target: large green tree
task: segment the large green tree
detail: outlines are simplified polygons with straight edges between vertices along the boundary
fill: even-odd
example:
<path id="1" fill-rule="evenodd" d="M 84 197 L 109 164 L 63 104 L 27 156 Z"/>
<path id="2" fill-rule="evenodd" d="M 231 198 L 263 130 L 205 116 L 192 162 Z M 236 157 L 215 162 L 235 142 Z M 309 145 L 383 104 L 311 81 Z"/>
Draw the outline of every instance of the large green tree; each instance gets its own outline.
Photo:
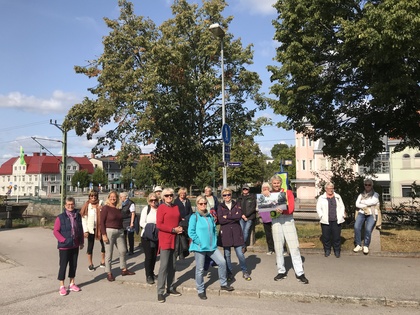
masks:
<path id="1" fill-rule="evenodd" d="M 296 178 L 296 161 L 295 146 L 289 146 L 286 144 L 275 144 L 271 150 L 271 155 L 274 161 L 266 166 L 265 171 L 265 177 L 264 175 L 266 181 L 270 179 L 274 174 L 281 171 L 281 163 L 283 166 L 283 171 L 287 172 L 289 180 Z M 292 165 L 286 165 L 286 161 L 291 161 Z"/>
<path id="2" fill-rule="evenodd" d="M 219 23 L 226 31 L 224 39 L 226 102 L 226 122 L 231 126 L 232 134 L 243 135 L 247 132 L 261 133 L 260 127 L 265 121 L 253 119 L 257 108 L 264 108 L 267 100 L 258 92 L 261 84 L 258 74 L 246 69 L 253 59 L 252 46 L 243 47 L 240 39 L 236 39 L 228 30 L 232 17 L 224 18 L 222 14 L 227 2 L 221 0 L 204 0 L 201 7 L 184 0 L 174 1 L 172 7 L 173 18 L 164 22 L 158 27 L 150 20 L 134 14 L 133 6 L 129 1 L 119 0 L 121 12 L 118 20 L 104 19 L 111 32 L 104 39 L 104 53 L 86 67 L 76 67 L 76 72 L 97 77 L 98 85 L 90 89 L 94 96 L 74 106 L 67 115 L 65 124 L 79 135 L 86 134 L 88 138 L 97 137 L 98 142 L 93 151 L 122 144 L 119 156 L 121 162 L 127 162 L 138 153 L 138 143 L 155 144 L 155 162 L 163 183 L 175 183 L 188 187 L 192 184 L 197 175 L 208 167 L 205 151 L 221 152 L 221 86 L 220 39 L 213 36 L 208 28 L 213 23 Z M 110 129 L 104 134 L 99 133 L 105 126 Z M 252 102 L 253 108 L 247 108 L 246 101 Z"/>
<path id="3" fill-rule="evenodd" d="M 384 150 L 383 136 L 402 139 L 396 150 L 401 150 L 405 147 L 420 147 L 419 129 L 420 115 L 420 22 L 420 2 L 409 0 L 278 0 L 275 5 L 279 16 L 273 23 L 275 27 L 275 38 L 279 43 L 276 59 L 281 65 L 269 67 L 274 83 L 271 90 L 278 98 L 270 103 L 276 113 L 287 117 L 281 126 L 301 132 L 315 140 L 321 138 L 324 142 L 324 153 L 333 157 L 354 158 L 360 165 L 369 162 L 380 152 Z"/>
<path id="4" fill-rule="evenodd" d="M 155 173 L 156 173 L 153 162 L 151 158 L 145 157 L 140 160 L 137 164 L 134 170 L 134 175 L 136 187 L 139 188 L 150 187 L 157 183 Z"/>
<path id="5" fill-rule="evenodd" d="M 252 137 L 246 137 L 241 139 L 235 138 L 232 145 L 231 152 L 231 162 L 240 162 L 243 164 L 239 167 L 229 167 L 227 173 L 229 183 L 235 184 L 240 186 L 246 183 L 262 183 L 264 176 L 264 160 L 263 155 L 258 145 L 253 141 Z"/>

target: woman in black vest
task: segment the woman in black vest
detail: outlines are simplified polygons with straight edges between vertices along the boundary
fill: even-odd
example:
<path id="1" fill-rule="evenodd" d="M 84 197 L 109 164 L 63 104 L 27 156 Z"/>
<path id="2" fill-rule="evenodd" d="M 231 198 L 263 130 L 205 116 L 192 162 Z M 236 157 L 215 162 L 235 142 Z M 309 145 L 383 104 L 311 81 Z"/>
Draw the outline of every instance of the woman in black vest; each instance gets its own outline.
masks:
<path id="1" fill-rule="evenodd" d="M 73 197 L 66 197 L 65 211 L 56 217 L 53 233 L 58 241 L 57 247 L 59 250 L 59 268 L 58 279 L 60 282 L 60 287 L 59 291 L 60 295 L 64 296 L 68 294 L 68 291 L 79 292 L 80 288 L 75 283 L 75 277 L 76 273 L 79 250 L 83 249 L 84 245 L 84 238 L 81 217 L 79 213 L 75 209 L 75 201 Z M 69 264 L 69 271 L 68 276 L 70 280 L 68 290 L 64 285 L 64 283 L 67 266 Z"/>
<path id="2" fill-rule="evenodd" d="M 135 206 L 134 202 L 129 199 L 126 192 L 122 192 L 120 195 L 120 200 L 122 204 L 122 213 L 123 223 L 124 235 L 126 244 L 128 239 L 128 246 L 126 246 L 128 250 L 128 255 L 133 255 L 134 251 L 134 234 L 135 230 L 134 225 L 135 216 L 136 216 L 135 210 Z"/>

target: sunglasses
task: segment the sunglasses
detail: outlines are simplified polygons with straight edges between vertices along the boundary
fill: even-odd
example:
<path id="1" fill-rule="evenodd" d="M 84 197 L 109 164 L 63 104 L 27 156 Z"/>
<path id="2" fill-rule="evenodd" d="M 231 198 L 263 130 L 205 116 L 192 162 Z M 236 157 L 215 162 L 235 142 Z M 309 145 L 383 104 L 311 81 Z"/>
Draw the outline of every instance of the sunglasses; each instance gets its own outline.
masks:
<path id="1" fill-rule="evenodd" d="M 247 188 L 243 188 L 243 190 L 250 190 Z"/>
<path id="2" fill-rule="evenodd" d="M 171 194 L 167 194 L 163 196 L 169 198 L 167 197 L 172 197 L 175 195 Z"/>
<path id="3" fill-rule="evenodd" d="M 224 197 L 231 196 L 231 194 L 223 194 L 222 196 Z"/>
<path id="4" fill-rule="evenodd" d="M 373 186 L 370 184 L 364 184 L 364 186 Z"/>
<path id="5" fill-rule="evenodd" d="M 158 201 L 158 199 L 150 199 L 149 202 L 154 202 Z"/>
<path id="6" fill-rule="evenodd" d="M 198 205 L 207 205 L 207 202 L 202 202 L 204 203 L 198 203 Z"/>

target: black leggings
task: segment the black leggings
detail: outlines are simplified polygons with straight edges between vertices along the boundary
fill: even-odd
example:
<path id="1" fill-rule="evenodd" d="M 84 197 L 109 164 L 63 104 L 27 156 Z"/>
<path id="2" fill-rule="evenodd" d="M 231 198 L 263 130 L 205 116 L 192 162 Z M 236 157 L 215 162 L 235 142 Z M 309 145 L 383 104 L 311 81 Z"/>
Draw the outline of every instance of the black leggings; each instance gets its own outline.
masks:
<path id="1" fill-rule="evenodd" d="M 93 251 L 95 240 L 95 234 L 90 234 L 89 232 L 87 240 L 88 238 L 87 254 L 91 255 Z M 101 236 L 100 240 L 101 246 L 101 252 L 104 253 L 105 253 L 105 246 Z"/>
<path id="2" fill-rule="evenodd" d="M 66 272 L 67 264 L 69 265 L 69 269 L 68 276 L 70 278 L 75 278 L 77 266 L 78 257 L 79 251 L 79 247 L 70 249 L 63 250 L 59 250 L 59 265 L 58 280 L 60 281 L 64 281 Z"/>

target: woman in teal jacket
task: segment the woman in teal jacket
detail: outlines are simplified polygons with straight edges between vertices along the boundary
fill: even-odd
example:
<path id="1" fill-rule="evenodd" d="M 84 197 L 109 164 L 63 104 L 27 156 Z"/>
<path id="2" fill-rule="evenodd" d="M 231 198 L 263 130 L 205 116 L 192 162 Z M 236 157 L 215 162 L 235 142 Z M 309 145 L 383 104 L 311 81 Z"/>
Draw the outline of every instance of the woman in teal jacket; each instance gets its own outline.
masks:
<path id="1" fill-rule="evenodd" d="M 223 256 L 217 247 L 216 225 L 212 216 L 207 209 L 207 201 L 205 197 L 201 196 L 196 198 L 197 211 L 190 216 L 188 230 L 188 234 L 192 241 L 189 250 L 194 253 L 196 264 L 196 271 L 195 276 L 197 289 L 199 298 L 203 300 L 207 299 L 205 290 L 204 279 L 204 264 L 206 256 L 208 256 L 217 263 L 219 278 L 221 286 L 221 290 L 232 291 L 235 289 L 227 284 L 226 271 L 226 262 Z"/>

